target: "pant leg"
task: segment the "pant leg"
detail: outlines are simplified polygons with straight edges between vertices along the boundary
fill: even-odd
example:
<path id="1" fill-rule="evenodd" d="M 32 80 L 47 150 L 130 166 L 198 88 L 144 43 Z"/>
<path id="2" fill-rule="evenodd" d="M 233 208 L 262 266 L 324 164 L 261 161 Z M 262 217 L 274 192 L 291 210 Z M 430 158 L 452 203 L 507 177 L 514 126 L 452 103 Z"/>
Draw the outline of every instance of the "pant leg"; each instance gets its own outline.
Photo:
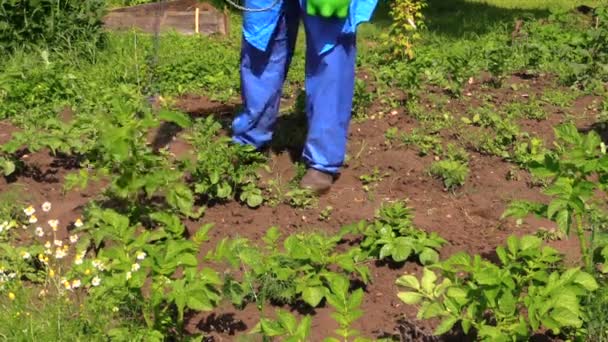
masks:
<path id="1" fill-rule="evenodd" d="M 307 38 L 306 69 L 307 116 L 309 125 L 309 129 L 303 152 L 303 159 L 309 166 L 318 170 L 334 174 L 338 173 L 343 164 L 347 145 L 348 131 L 351 115 L 354 91 L 356 52 L 356 38 L 355 34 L 341 35 L 338 39 L 336 45 L 326 53 L 319 55 L 310 41 L 316 39 L 315 34 L 322 34 L 323 29 L 316 26 L 312 28 L 306 27 Z M 328 25 L 336 26 L 334 22 L 328 22 Z M 319 21 L 315 21 L 315 25 L 319 25 Z"/>
<path id="2" fill-rule="evenodd" d="M 238 143 L 247 144 L 260 148 L 271 140 L 278 113 L 282 89 L 293 54 L 297 36 L 300 16 L 299 5 L 294 1 L 286 1 L 280 18 L 272 38 L 266 51 L 262 51 L 255 48 L 244 39 L 242 44 L 240 74 L 241 72 L 241 93 L 244 111 L 233 120 L 233 140 Z"/>

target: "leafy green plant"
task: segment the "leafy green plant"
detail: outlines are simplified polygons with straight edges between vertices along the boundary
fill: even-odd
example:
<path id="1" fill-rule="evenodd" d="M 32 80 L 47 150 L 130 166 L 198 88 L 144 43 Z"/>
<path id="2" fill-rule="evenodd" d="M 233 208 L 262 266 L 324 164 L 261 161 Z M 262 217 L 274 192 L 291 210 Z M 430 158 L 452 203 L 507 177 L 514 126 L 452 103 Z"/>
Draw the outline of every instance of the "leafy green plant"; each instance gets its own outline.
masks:
<path id="1" fill-rule="evenodd" d="M 94 261 L 88 260 L 74 267 L 72 277 L 77 275 L 88 283 L 93 275 L 86 270 L 99 269 L 97 284 L 90 289 L 90 296 L 87 300 L 100 307 L 113 308 L 126 315 L 138 312 L 137 316 L 149 337 L 174 333 L 178 336 L 184 335 L 184 314 L 186 310 L 209 311 L 218 304 L 221 297 L 220 287 L 222 283 L 218 273 L 209 268 L 199 269 L 197 254 L 201 244 L 207 240 L 207 234 L 212 225 L 203 226 L 190 240 L 183 239 L 177 232 L 186 230 L 180 221 L 169 221 L 166 213 L 158 213 L 154 215 L 163 223 L 153 230 L 142 230 L 138 224 L 131 223 L 128 218 L 112 210 L 91 208 L 88 214 L 87 224 L 79 229 L 90 234 L 91 247 L 98 251 Z M 117 327 L 108 333 L 115 338 L 126 338 L 130 332 L 129 328 Z M 147 281 L 149 285 L 147 292 L 142 290 Z"/>
<path id="2" fill-rule="evenodd" d="M 304 342 L 308 340 L 311 327 L 312 320 L 311 316 L 306 316 L 298 323 L 295 316 L 284 310 L 278 309 L 276 311 L 277 320 L 271 320 L 263 317 L 258 324 L 250 331 L 250 334 L 258 333 L 264 335 L 264 341 L 271 341 L 276 337 L 280 336 L 284 338 L 282 341 L 291 342 Z"/>
<path id="3" fill-rule="evenodd" d="M 388 173 L 381 173 L 379 169 L 375 167 L 371 174 L 364 174 L 359 177 L 360 181 L 363 183 L 363 187 L 364 191 L 369 192 L 372 188 L 376 187 L 378 183 L 382 181 L 384 178 L 388 176 Z"/>
<path id="4" fill-rule="evenodd" d="M 434 232 L 429 234 L 414 227 L 412 220 L 412 210 L 403 202 L 397 202 L 393 204 L 385 204 L 377 211 L 376 218 L 370 225 L 362 222 L 342 228 L 344 233 L 357 233 L 363 235 L 363 239 L 357 249 L 361 259 L 373 258 L 385 259 L 390 257 L 393 261 L 402 262 L 413 256 L 417 256 L 422 264 L 427 265 L 439 261 L 438 249 L 447 242 Z"/>
<path id="5" fill-rule="evenodd" d="M 548 180 L 550 184 L 542 191 L 551 198 L 550 204 L 544 204 L 526 201 L 516 201 L 511 204 L 503 216 L 510 216 L 522 218 L 532 213 L 555 221 L 560 229 L 569 236 L 571 228 L 575 227 L 585 265 L 589 270 L 592 265 L 592 256 L 589 249 L 589 239 L 585 234 L 585 225 L 588 220 L 588 211 L 596 190 L 605 191 L 606 185 L 608 160 L 605 147 L 597 133 L 591 132 L 585 135 L 581 134 L 573 124 L 564 124 L 554 129 L 557 140 L 555 151 L 547 152 L 541 161 L 532 161 L 529 166 L 532 173 L 537 177 Z M 592 181 L 591 177 L 597 177 L 599 182 Z"/>
<path id="6" fill-rule="evenodd" d="M 56 49 L 72 47 L 77 44 L 91 44 L 95 48 L 96 43 L 103 41 L 102 23 L 105 7 L 104 0 L 68 1 L 54 0 L 24 1 L 2 0 L 0 4 L 0 51 L 7 53 L 26 47 L 30 49 L 40 46 Z"/>
<path id="7" fill-rule="evenodd" d="M 360 288 L 349 294 L 350 281 L 343 275 L 339 275 L 335 274 L 330 276 L 330 290 L 326 297 L 328 302 L 336 311 L 332 314 L 332 318 L 337 321 L 340 327 L 335 332 L 342 339 L 332 338 L 325 338 L 323 342 L 338 342 L 342 341 L 346 342 L 351 340 L 357 342 L 366 342 L 371 340 L 360 337 L 360 332 L 351 328 L 352 323 L 361 317 L 364 313 L 359 308 L 362 303 L 364 292 Z"/>
<path id="8" fill-rule="evenodd" d="M 429 173 L 433 176 L 437 177 L 443 180 L 444 186 L 448 189 L 452 190 L 457 187 L 464 185 L 469 173 L 469 169 L 467 164 L 460 161 L 454 160 L 439 160 L 441 161 L 434 162 L 429 169 Z"/>
<path id="9" fill-rule="evenodd" d="M 186 170 L 189 170 L 195 183 L 195 193 L 202 195 L 208 200 L 221 200 L 232 199 L 238 194 L 240 200 L 252 207 L 258 207 L 263 201 L 262 191 L 256 185 L 258 171 L 262 168 L 265 159 L 261 153 L 257 152 L 251 147 L 232 143 L 228 137 L 219 136 L 221 125 L 210 116 L 205 119 L 197 121 L 187 138 L 194 148 L 196 155 L 196 161 L 193 165 L 185 161 Z"/>
<path id="10" fill-rule="evenodd" d="M 367 267 L 358 264 L 357 255 L 351 251 L 340 253 L 336 251 L 337 244 L 342 239 L 341 235 L 331 236 L 315 233 L 287 235 L 283 243 L 283 250 L 279 249 L 278 242 L 281 233 L 274 227 L 268 230 L 264 238 L 265 244 L 264 248 L 258 248 L 245 239 L 223 240 L 211 255 L 216 260 L 227 260 L 232 267 L 238 267 L 244 269 L 242 282 L 235 281 L 230 271 L 226 273 L 232 277 L 226 291 L 235 303 L 240 305 L 247 301 L 253 301 L 261 308 L 268 300 L 283 303 L 293 303 L 300 300 L 315 308 L 328 295 L 333 275 L 338 273 L 329 270 L 337 266 L 340 272 L 357 274 L 365 282 L 369 282 L 369 272 Z"/>
<path id="11" fill-rule="evenodd" d="M 421 280 L 412 275 L 405 275 L 397 280 L 397 284 L 410 290 L 399 294 L 400 299 L 409 304 L 420 304 L 418 319 L 443 318 L 435 332 L 436 336 L 449 332 L 456 323 L 460 323 L 465 333 L 475 330 L 480 341 L 521 341 L 528 340 L 532 334 L 542 328 L 550 329 L 554 334 L 581 335 L 584 322 L 588 316 L 583 304 L 586 296 L 598 289 L 598 285 L 593 276 L 576 268 L 562 270 L 559 265 L 563 258 L 551 247 L 542 247 L 542 241 L 537 237 L 525 236 L 520 239 L 512 236 L 508 239 L 506 247 L 500 246 L 495 250 L 500 260 L 500 266 L 484 260 L 478 255 L 472 257 L 464 252 L 456 254 L 444 261 L 424 269 Z M 443 279 L 439 278 L 432 268 L 439 269 Z"/>
<path id="12" fill-rule="evenodd" d="M 417 147 L 421 156 L 425 156 L 432 152 L 439 155 L 442 150 L 442 143 L 441 139 L 437 136 L 428 134 L 418 129 L 414 129 L 410 134 L 404 134 L 401 136 L 401 140 L 404 145 L 413 145 Z"/>
<path id="13" fill-rule="evenodd" d="M 318 200 L 314 193 L 308 189 L 304 189 L 294 188 L 286 193 L 286 197 L 289 205 L 295 208 L 310 208 L 316 206 L 318 202 Z"/>
<path id="14" fill-rule="evenodd" d="M 386 44 L 389 47 L 392 57 L 397 58 L 407 57 L 411 59 L 415 56 L 413 49 L 414 45 L 421 37 L 417 30 L 424 29 L 424 16 L 422 12 L 427 6 L 426 1 L 422 0 L 398 0 L 391 3 L 390 15 L 393 21 L 388 32 Z"/>

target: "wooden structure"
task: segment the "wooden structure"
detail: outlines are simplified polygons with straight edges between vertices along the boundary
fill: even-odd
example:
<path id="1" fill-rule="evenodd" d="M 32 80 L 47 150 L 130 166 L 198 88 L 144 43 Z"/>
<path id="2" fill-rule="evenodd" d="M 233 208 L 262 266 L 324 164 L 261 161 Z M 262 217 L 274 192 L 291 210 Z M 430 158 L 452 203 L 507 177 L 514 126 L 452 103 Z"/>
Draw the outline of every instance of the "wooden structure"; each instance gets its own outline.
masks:
<path id="1" fill-rule="evenodd" d="M 197 0 L 175 0 L 173 1 L 168 1 L 145 4 L 112 10 L 104 19 L 104 25 L 107 29 L 114 30 L 128 30 L 135 29 L 149 33 L 155 33 L 158 28 L 162 32 L 173 30 L 179 33 L 187 35 L 198 34 L 208 35 L 215 34 L 226 35 L 229 30 L 228 16 L 226 12 L 220 11 L 211 5 Z"/>

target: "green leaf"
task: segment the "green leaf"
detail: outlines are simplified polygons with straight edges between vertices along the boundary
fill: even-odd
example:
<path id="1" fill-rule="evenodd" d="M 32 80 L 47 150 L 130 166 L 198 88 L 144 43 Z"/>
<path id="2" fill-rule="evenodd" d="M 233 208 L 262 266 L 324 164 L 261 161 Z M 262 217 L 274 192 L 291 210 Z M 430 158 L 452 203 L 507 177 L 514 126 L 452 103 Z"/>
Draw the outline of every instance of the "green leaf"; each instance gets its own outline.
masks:
<path id="1" fill-rule="evenodd" d="M 535 236 L 530 235 L 526 235 L 521 238 L 520 243 L 520 248 L 523 252 L 524 251 L 531 249 L 536 249 L 540 248 L 542 244 L 542 240 L 539 238 Z"/>
<path id="2" fill-rule="evenodd" d="M 5 176 L 8 176 L 15 172 L 16 167 L 14 162 L 11 161 L 6 159 L 2 160 L 0 157 L 0 161 L 2 161 L 1 167 L 2 165 L 3 172 Z"/>
<path id="3" fill-rule="evenodd" d="M 414 305 L 420 303 L 424 297 L 423 295 L 415 292 L 400 292 L 399 291 L 398 296 L 401 300 L 407 304 L 412 305 Z"/>
<path id="4" fill-rule="evenodd" d="M 412 247 L 408 239 L 400 237 L 395 240 L 392 250 L 392 257 L 394 261 L 399 262 L 404 261 L 413 253 Z"/>
<path id="5" fill-rule="evenodd" d="M 406 287 L 418 290 L 420 289 L 420 284 L 418 280 L 415 276 L 411 275 L 403 275 L 397 279 L 396 284 L 400 286 Z"/>
<path id="6" fill-rule="evenodd" d="M 422 265 L 426 266 L 427 265 L 431 265 L 437 263 L 439 260 L 439 254 L 434 249 L 430 248 L 424 248 L 422 252 L 420 253 L 419 258 L 420 261 Z"/>
<path id="7" fill-rule="evenodd" d="M 573 280 L 573 282 L 580 285 L 586 289 L 588 291 L 593 291 L 598 290 L 599 286 L 597 282 L 593 276 L 585 272 L 581 271 L 579 271 Z"/>
<path id="8" fill-rule="evenodd" d="M 507 245 L 510 253 L 513 255 L 517 254 L 517 253 L 519 250 L 519 241 L 516 236 L 510 235 L 507 240 Z"/>
<path id="9" fill-rule="evenodd" d="M 421 280 L 422 290 L 426 293 L 432 293 L 433 289 L 435 286 L 435 282 L 437 279 L 437 277 L 434 272 L 424 267 L 423 272 L 423 276 Z"/>
<path id="10" fill-rule="evenodd" d="M 282 310 L 277 310 L 277 316 L 280 323 L 288 331 L 291 333 L 295 332 L 297 325 L 297 321 L 295 317 L 293 315 L 286 311 Z"/>
<path id="11" fill-rule="evenodd" d="M 182 128 L 188 128 L 192 126 L 192 122 L 191 118 L 187 115 L 181 112 L 165 110 L 161 110 L 158 114 L 160 120 L 166 121 L 174 123 L 178 125 Z"/>
<path id="12" fill-rule="evenodd" d="M 307 287 L 303 290 L 302 295 L 302 299 L 308 304 L 313 307 L 314 307 L 318 306 L 321 301 L 325 296 L 326 290 L 324 287 L 318 286 L 314 286 L 316 287 Z"/>
<path id="13" fill-rule="evenodd" d="M 551 318 L 563 326 L 578 327 L 582 326 L 582 321 L 577 314 L 567 308 L 561 307 L 553 310 L 550 315 Z"/>
<path id="14" fill-rule="evenodd" d="M 516 307 L 516 300 L 510 291 L 507 291 L 503 293 L 503 295 L 499 298 L 498 302 L 498 306 L 501 313 L 507 315 L 512 315 L 515 313 Z"/>
<path id="15" fill-rule="evenodd" d="M 392 255 L 393 251 L 393 245 L 389 243 L 390 244 L 385 244 L 381 249 L 379 255 L 379 257 L 381 260 L 386 258 L 387 257 Z"/>
<path id="16" fill-rule="evenodd" d="M 563 210 L 558 213 L 555 221 L 560 229 L 567 234 L 569 234 L 569 232 L 571 224 L 571 219 L 570 214 L 568 210 Z"/>
<path id="17" fill-rule="evenodd" d="M 453 328 L 454 324 L 458 322 L 460 318 L 450 316 L 450 317 L 445 318 L 438 326 L 435 330 L 433 335 L 438 335 L 436 336 L 442 335 L 448 332 Z"/>
<path id="18" fill-rule="evenodd" d="M 467 291 L 461 287 L 457 287 L 453 286 L 455 287 L 450 287 L 447 291 L 446 295 L 450 298 L 454 299 L 458 304 L 463 305 L 467 302 Z"/>

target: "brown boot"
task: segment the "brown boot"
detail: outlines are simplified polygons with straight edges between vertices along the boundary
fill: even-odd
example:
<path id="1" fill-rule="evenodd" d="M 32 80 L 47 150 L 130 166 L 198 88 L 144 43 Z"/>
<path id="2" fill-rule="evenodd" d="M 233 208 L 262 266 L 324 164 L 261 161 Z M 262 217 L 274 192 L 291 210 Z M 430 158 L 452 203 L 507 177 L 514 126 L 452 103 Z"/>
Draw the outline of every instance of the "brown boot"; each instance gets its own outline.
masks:
<path id="1" fill-rule="evenodd" d="M 333 175 L 314 169 L 310 168 L 302 179 L 299 186 L 303 189 L 308 189 L 317 194 L 322 194 L 327 192 L 331 188 L 334 179 Z"/>

